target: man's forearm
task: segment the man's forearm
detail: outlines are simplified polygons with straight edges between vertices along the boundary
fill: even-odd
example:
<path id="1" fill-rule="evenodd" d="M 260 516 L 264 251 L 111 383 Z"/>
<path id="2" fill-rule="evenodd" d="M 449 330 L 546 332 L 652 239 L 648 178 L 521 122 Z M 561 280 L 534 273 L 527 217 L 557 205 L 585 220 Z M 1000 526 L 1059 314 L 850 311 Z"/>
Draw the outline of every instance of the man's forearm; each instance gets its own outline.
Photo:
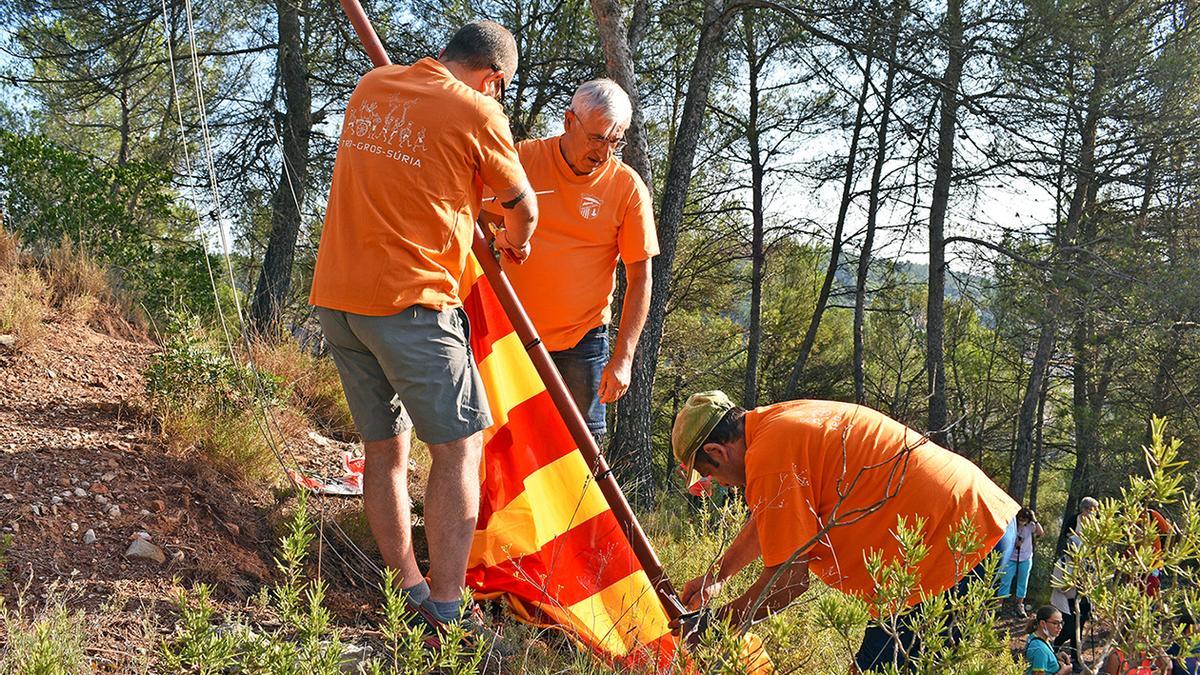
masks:
<path id="1" fill-rule="evenodd" d="M 516 245 L 522 245 L 529 242 L 535 228 L 538 215 L 538 206 L 536 193 L 526 181 L 524 184 L 497 191 L 496 198 L 496 203 L 503 208 L 502 216 L 509 241 Z"/>
<path id="2" fill-rule="evenodd" d="M 626 265 L 626 289 L 622 304 L 621 321 L 612 358 L 618 362 L 632 360 L 635 351 L 648 317 L 652 287 L 651 260 L 647 260 Z"/>
<path id="3" fill-rule="evenodd" d="M 757 581 L 743 594 L 718 610 L 718 615 L 735 625 L 762 620 L 771 613 L 783 609 L 807 590 L 808 584 L 808 574 L 807 565 L 802 562 L 795 562 L 781 572 L 779 566 L 765 568 Z"/>
<path id="4" fill-rule="evenodd" d="M 536 198 L 531 191 L 523 200 L 511 209 L 506 211 L 504 216 L 505 228 L 508 232 L 511 241 L 515 244 L 521 244 L 528 243 L 532 236 L 536 223 L 538 212 Z"/>

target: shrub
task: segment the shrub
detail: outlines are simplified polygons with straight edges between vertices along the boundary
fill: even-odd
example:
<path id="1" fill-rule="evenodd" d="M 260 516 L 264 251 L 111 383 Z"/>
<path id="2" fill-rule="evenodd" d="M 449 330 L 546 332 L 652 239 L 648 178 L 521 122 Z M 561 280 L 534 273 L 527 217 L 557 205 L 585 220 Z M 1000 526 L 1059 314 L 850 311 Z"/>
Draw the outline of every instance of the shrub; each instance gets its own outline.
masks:
<path id="1" fill-rule="evenodd" d="M 1175 645 L 1185 656 L 1200 648 L 1200 637 L 1191 626 L 1200 616 L 1200 510 L 1194 493 L 1189 493 L 1184 481 L 1192 482 L 1190 489 L 1195 490 L 1195 472 L 1185 472 L 1186 462 L 1178 458 L 1182 441 L 1165 437 L 1166 420 L 1156 417 L 1151 421 L 1151 444 L 1143 448 L 1146 475 L 1130 477 L 1128 486 L 1115 498 L 1104 499 L 1091 517 L 1081 520 L 1078 531 L 1080 540 L 1068 550 L 1069 563 L 1064 568 L 1062 587 L 1079 589 L 1080 594 L 1090 599 L 1094 614 L 1114 627 L 1097 650 L 1096 663 L 1085 664 L 1096 670 L 1109 659 L 1126 654 L 1134 665 L 1145 658 L 1158 663 L 1169 661 L 1168 651 Z M 1168 534 L 1161 531 L 1150 514 L 1151 509 L 1173 516 Z M 1151 575 L 1157 575 L 1162 584 L 1157 593 L 1147 593 L 1144 585 Z"/>
<path id="2" fill-rule="evenodd" d="M 177 447 L 196 447 L 221 471 L 234 479 L 254 482 L 277 480 L 280 475 L 273 453 L 259 427 L 263 410 L 275 403 L 279 389 L 273 379 L 258 376 L 212 342 L 196 317 L 176 313 L 169 317 L 162 352 L 153 358 L 147 373 L 147 390 L 163 431 Z"/>
<path id="3" fill-rule="evenodd" d="M 0 599 L 0 621 L 7 643 L 0 653 L 0 674 L 27 674 L 62 675 L 91 672 L 85 654 L 86 636 L 83 613 L 68 610 L 64 603 L 52 596 L 43 609 L 29 618 L 22 617 L 24 607 L 18 607 L 15 612 L 9 610 Z"/>
<path id="4" fill-rule="evenodd" d="M 252 345 L 252 353 L 256 364 L 262 371 L 270 374 L 280 382 L 282 388 L 287 391 L 290 402 L 324 433 L 340 440 L 349 440 L 354 436 L 355 429 L 336 368 L 330 359 L 317 357 L 304 350 L 295 340 L 284 339 L 276 341 L 261 340 Z"/>
<path id="5" fill-rule="evenodd" d="M 10 334 L 16 337 L 18 349 L 24 349 L 35 343 L 44 332 L 43 322 L 49 310 L 49 290 L 44 279 L 37 270 L 13 268 L 0 270 L 0 334 Z"/>

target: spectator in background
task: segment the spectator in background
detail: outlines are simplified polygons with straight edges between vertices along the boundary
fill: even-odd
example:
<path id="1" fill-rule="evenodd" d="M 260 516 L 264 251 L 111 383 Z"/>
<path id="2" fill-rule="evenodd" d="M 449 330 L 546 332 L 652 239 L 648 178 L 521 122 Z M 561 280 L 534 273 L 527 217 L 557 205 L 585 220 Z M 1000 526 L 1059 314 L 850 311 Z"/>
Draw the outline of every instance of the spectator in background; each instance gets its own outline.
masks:
<path id="1" fill-rule="evenodd" d="M 1052 606 L 1059 610 L 1063 616 L 1064 623 L 1061 631 L 1053 643 L 1055 651 L 1069 643 L 1069 654 L 1072 660 L 1072 673 L 1082 672 L 1080 656 L 1080 646 L 1084 626 L 1090 617 L 1091 606 L 1089 600 L 1080 594 L 1076 588 L 1061 588 L 1066 575 L 1071 572 L 1074 562 L 1071 556 L 1071 549 L 1080 545 L 1080 538 L 1076 535 L 1071 535 L 1067 551 L 1053 568 L 1051 575 L 1051 584 L 1053 589 L 1050 601 Z"/>
<path id="2" fill-rule="evenodd" d="M 1093 512 L 1099 506 L 1099 502 L 1094 497 L 1086 496 L 1080 500 L 1078 513 L 1073 515 L 1064 521 L 1064 529 L 1071 535 L 1076 535 L 1079 521 Z"/>
<path id="3" fill-rule="evenodd" d="M 998 595 L 1002 601 L 1009 596 L 1015 578 L 1016 584 L 1014 613 L 1021 617 L 1027 616 L 1024 604 L 1032 562 L 1034 547 L 1034 539 L 1044 535 L 1044 529 L 1031 509 L 1024 507 L 1017 513 L 1017 541 L 1012 553 L 1004 563 L 1000 580 Z"/>
<path id="4" fill-rule="evenodd" d="M 1177 642 L 1166 652 L 1172 656 L 1171 675 L 1200 675 L 1200 647 L 1185 657 L 1180 656 L 1181 648 Z M 1188 636 L 1194 636 L 1197 630 L 1196 624 L 1191 615 L 1186 613 L 1179 619 L 1184 628 L 1184 634 Z"/>
<path id="5" fill-rule="evenodd" d="M 1153 535 L 1152 544 L 1155 556 L 1155 563 L 1149 572 L 1142 581 L 1143 590 L 1149 597 L 1157 597 L 1162 586 L 1162 552 L 1169 542 L 1173 529 L 1169 521 L 1158 511 L 1152 508 L 1148 508 L 1145 515 L 1145 526 Z"/>
<path id="6" fill-rule="evenodd" d="M 1052 605 L 1045 605 L 1038 609 L 1027 629 L 1028 635 L 1025 653 L 1027 664 L 1026 675 L 1044 674 L 1049 675 L 1067 675 L 1072 669 L 1070 656 L 1063 652 L 1056 654 L 1050 643 L 1062 632 L 1064 622 L 1062 613 Z"/>

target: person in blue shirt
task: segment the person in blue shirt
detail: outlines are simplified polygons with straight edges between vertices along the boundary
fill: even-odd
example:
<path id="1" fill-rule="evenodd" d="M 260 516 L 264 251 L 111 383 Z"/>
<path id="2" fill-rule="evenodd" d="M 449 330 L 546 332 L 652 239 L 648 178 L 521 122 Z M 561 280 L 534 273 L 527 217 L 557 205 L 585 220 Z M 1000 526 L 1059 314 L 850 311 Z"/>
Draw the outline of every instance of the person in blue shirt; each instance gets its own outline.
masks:
<path id="1" fill-rule="evenodd" d="M 1025 675 L 1067 675 L 1071 670 L 1071 660 L 1065 652 L 1056 655 L 1051 644 L 1062 630 L 1064 621 L 1061 612 L 1052 605 L 1045 605 L 1036 612 L 1028 628 L 1029 635 L 1027 641 L 1025 654 L 1028 665 Z"/>
<path id="2" fill-rule="evenodd" d="M 1170 675 L 1200 675 L 1200 646 L 1187 655 L 1179 654 L 1182 650 L 1180 644 L 1175 643 L 1166 651 L 1172 658 Z M 1192 615 L 1185 611 L 1179 622 L 1184 626 L 1184 635 L 1191 637 L 1197 633 L 1198 627 Z"/>

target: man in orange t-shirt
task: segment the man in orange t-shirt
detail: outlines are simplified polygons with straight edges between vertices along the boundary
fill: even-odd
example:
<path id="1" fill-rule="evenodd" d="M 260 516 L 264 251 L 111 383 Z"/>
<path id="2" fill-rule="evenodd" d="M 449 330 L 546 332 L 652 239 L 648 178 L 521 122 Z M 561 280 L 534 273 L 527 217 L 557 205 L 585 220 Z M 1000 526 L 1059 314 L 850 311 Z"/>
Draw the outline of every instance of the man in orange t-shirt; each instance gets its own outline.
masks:
<path id="1" fill-rule="evenodd" d="M 478 511 L 481 431 L 492 423 L 467 337 L 467 318 L 461 307 L 459 287 L 486 184 L 507 208 L 508 226 L 495 245 L 514 261 L 526 258 L 536 215 L 536 200 L 520 167 L 507 119 L 498 100 L 518 64 L 513 35 L 493 21 L 467 24 L 455 34 L 438 59 L 424 58 L 409 66 L 383 66 L 370 71 L 359 82 L 346 107 L 310 298 L 335 361 L 353 418 L 364 442 L 364 511 L 386 564 L 399 573 L 405 599 L 431 621 L 444 622 L 459 618 L 466 563 Z M 424 511 L 430 563 L 427 584 L 413 554 L 407 474 L 411 427 L 428 445 L 432 459 Z"/>
<path id="2" fill-rule="evenodd" d="M 518 143 L 519 158 L 534 190 L 540 194 L 537 230 L 532 241 L 536 253 L 519 266 L 509 259 L 501 260 L 505 271 L 594 436 L 605 434 L 605 404 L 618 400 L 629 386 L 633 356 L 647 317 L 651 291 L 651 258 L 659 252 L 650 193 L 638 173 L 619 160 L 614 153 L 624 146 L 623 137 L 631 119 L 631 105 L 627 93 L 611 79 L 598 79 L 579 85 L 564 116 L 562 135 Z M 627 281 L 619 330 L 610 360 L 608 332 L 618 259 L 625 267 Z"/>
<path id="3" fill-rule="evenodd" d="M 912 527 L 920 517 L 929 554 L 917 566 L 920 588 L 909 597 L 909 605 L 956 587 L 993 550 L 1012 550 L 1018 504 L 968 460 L 929 441 L 926 437 L 872 409 L 848 403 L 810 400 L 792 401 L 746 411 L 734 405 L 722 391 L 695 393 L 678 413 L 671 435 L 675 457 L 687 470 L 692 482 L 708 476 L 724 486 L 743 488 L 751 516 L 713 570 L 685 584 L 681 600 L 694 610 L 718 592 L 723 582 L 760 556 L 765 569 L 750 590 L 717 611 L 735 623 L 757 620 L 787 605 L 807 589 L 810 570 L 835 589 L 867 599 L 873 594 L 875 585 L 866 568 L 867 555 L 878 550 L 888 562 L 901 554 L 894 534 L 900 516 Z M 891 661 L 897 645 L 883 628 L 868 629 L 854 661 L 861 672 Z M 965 518 L 973 523 L 982 546 L 975 554 L 957 561 L 945 541 Z"/>

